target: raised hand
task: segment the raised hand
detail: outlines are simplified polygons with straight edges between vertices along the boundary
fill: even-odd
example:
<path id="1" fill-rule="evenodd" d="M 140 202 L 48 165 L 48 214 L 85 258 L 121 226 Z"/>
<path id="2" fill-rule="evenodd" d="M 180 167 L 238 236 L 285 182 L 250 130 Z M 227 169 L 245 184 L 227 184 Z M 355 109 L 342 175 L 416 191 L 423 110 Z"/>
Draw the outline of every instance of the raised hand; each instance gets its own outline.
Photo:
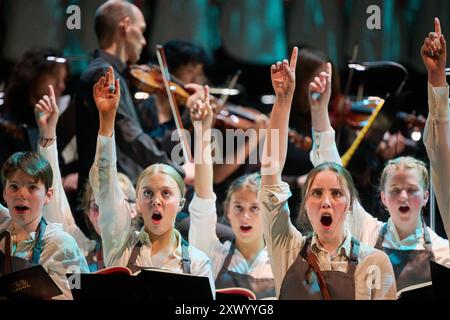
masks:
<path id="1" fill-rule="evenodd" d="M 44 95 L 38 102 L 35 106 L 34 110 L 36 121 L 39 127 L 40 139 L 39 143 L 44 147 L 48 146 L 52 142 L 56 139 L 56 128 L 58 120 L 59 114 L 59 110 L 56 101 L 54 90 L 52 85 L 49 85 L 49 91 L 48 95 Z"/>
<path id="2" fill-rule="evenodd" d="M 446 47 L 446 43 L 444 35 L 442 35 L 441 30 L 440 22 L 438 18 L 435 18 L 434 24 L 435 26 L 435 32 L 430 32 L 427 38 L 425 38 L 423 46 L 421 48 L 421 53 L 422 59 L 427 69 L 429 78 L 429 82 L 435 87 L 444 86 L 446 85 L 445 69 L 447 57 Z"/>
<path id="3" fill-rule="evenodd" d="M 213 117 L 213 113 L 212 108 L 210 104 L 209 91 L 209 87 L 205 85 L 202 96 L 206 97 L 204 102 L 198 99 L 195 102 L 190 109 L 190 116 L 193 123 L 197 121 L 201 121 L 203 127 L 206 129 L 210 128 L 212 123 Z"/>
<path id="4" fill-rule="evenodd" d="M 271 66 L 271 75 L 272 83 L 276 96 L 284 96 L 293 95 L 295 88 L 295 73 L 298 54 L 298 48 L 294 46 L 291 56 L 290 63 L 286 58 L 281 62 L 279 61 Z"/>
<path id="5" fill-rule="evenodd" d="M 99 126 L 99 135 L 110 137 L 112 136 L 114 129 L 114 125 L 116 112 L 120 99 L 120 85 L 118 80 L 115 80 L 113 69 L 110 66 L 105 76 L 102 76 L 94 86 L 93 89 L 93 94 L 96 105 L 99 112 L 100 125 Z"/>
<path id="6" fill-rule="evenodd" d="M 328 110 L 328 106 L 331 94 L 332 67 L 331 63 L 327 63 L 326 68 L 326 72 L 322 72 L 317 76 L 314 79 L 310 84 L 308 88 L 309 92 L 308 96 L 311 107 L 311 111 L 314 111 L 320 109 L 321 111 Z"/>
<path id="7" fill-rule="evenodd" d="M 110 66 L 105 76 L 102 76 L 94 86 L 93 89 L 93 95 L 95 102 L 100 114 L 107 115 L 115 114 L 115 112 L 119 104 L 120 98 L 120 87 L 119 80 L 115 80 L 113 69 Z"/>

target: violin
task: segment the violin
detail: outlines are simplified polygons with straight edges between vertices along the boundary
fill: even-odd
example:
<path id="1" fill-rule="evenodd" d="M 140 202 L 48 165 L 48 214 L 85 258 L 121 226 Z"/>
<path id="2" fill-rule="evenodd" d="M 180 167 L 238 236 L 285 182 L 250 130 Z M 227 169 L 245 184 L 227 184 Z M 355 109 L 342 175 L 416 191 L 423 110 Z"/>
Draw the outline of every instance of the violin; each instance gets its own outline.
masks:
<path id="1" fill-rule="evenodd" d="M 344 126 L 348 126 L 354 129 L 360 129 L 364 127 L 371 116 L 375 110 L 379 102 L 379 98 L 375 97 L 368 97 L 361 100 L 356 101 L 352 101 L 344 97 L 346 96 L 338 96 L 332 105 L 330 109 L 330 120 L 333 127 L 338 128 Z M 337 110 L 337 105 L 343 106 L 343 110 Z M 343 98 L 346 101 L 342 101 Z"/>
<path id="2" fill-rule="evenodd" d="M 161 72 L 159 67 L 153 66 L 141 66 L 135 65 L 130 68 L 131 83 L 139 90 L 151 94 L 165 94 L 165 89 L 163 81 Z M 173 79 L 172 81 L 169 81 L 170 90 L 174 93 L 178 103 L 184 105 L 186 101 L 190 94 L 179 81 Z"/>
<path id="3" fill-rule="evenodd" d="M 212 104 L 216 104 L 216 108 L 213 108 L 215 115 L 215 126 L 219 128 L 226 128 L 241 129 L 245 130 L 253 127 L 257 116 L 262 113 L 255 109 L 228 104 L 223 105 L 216 98 L 212 98 Z M 132 84 L 139 90 L 152 94 L 166 93 L 162 79 L 160 68 L 153 66 L 132 66 L 130 70 Z M 191 94 L 180 81 L 172 77 L 169 86 L 179 104 L 185 104 L 187 99 Z M 291 142 L 299 148 L 303 150 L 309 150 L 312 145 L 312 139 L 309 137 L 304 137 L 294 130 L 289 129 L 288 135 Z"/>

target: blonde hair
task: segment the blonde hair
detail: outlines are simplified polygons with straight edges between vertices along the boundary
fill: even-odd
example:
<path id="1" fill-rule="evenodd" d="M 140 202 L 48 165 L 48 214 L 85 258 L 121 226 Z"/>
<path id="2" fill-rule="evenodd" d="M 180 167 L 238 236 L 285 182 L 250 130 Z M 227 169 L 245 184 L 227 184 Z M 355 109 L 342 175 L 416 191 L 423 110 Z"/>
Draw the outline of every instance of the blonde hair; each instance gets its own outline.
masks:
<path id="1" fill-rule="evenodd" d="M 421 181 L 420 182 L 424 190 L 427 190 L 429 186 L 429 176 L 427 168 L 425 163 L 413 157 L 408 156 L 404 157 L 399 157 L 388 161 L 383 170 L 380 179 L 380 185 L 379 187 L 380 191 L 383 191 L 386 185 L 387 177 L 391 170 L 392 169 L 398 170 L 401 169 L 416 169 L 419 174 Z"/>
<path id="2" fill-rule="evenodd" d="M 118 179 L 122 190 L 126 198 L 129 200 L 135 201 L 136 195 L 136 191 L 133 184 L 132 183 L 128 176 L 120 172 L 118 172 Z"/>
<path id="3" fill-rule="evenodd" d="M 297 226 L 305 233 L 312 233 L 313 229 L 306 212 L 306 203 L 311 185 L 318 173 L 325 171 L 329 171 L 334 172 L 337 176 L 340 185 L 346 192 L 349 197 L 349 204 L 350 208 L 351 208 L 355 199 L 358 199 L 358 194 L 356 189 L 351 175 L 347 169 L 340 165 L 336 163 L 332 162 L 324 162 L 314 168 L 309 172 L 305 182 L 302 188 L 302 199 L 297 220 Z"/>
<path id="4" fill-rule="evenodd" d="M 142 180 L 147 176 L 159 173 L 165 174 L 173 178 L 177 184 L 179 188 L 182 199 L 185 194 L 186 188 L 183 179 L 179 173 L 171 166 L 162 163 L 158 163 L 149 166 L 140 174 L 137 180 L 136 189 L 136 194 L 138 194 L 141 186 Z"/>

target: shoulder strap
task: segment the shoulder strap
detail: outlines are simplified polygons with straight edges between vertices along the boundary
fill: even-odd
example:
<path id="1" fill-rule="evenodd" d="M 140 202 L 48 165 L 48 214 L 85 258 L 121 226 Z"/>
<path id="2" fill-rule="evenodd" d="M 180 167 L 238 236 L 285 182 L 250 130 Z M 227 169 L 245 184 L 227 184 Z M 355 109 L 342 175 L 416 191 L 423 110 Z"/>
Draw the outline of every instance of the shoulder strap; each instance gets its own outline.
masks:
<path id="1" fill-rule="evenodd" d="M 0 236 L 0 241 L 4 239 L 2 238 L 5 238 L 5 251 L 4 270 L 4 274 L 8 274 L 12 272 L 12 268 L 11 249 L 11 237 L 9 232 L 8 231 L 4 231 Z"/>
<path id="2" fill-rule="evenodd" d="M 382 244 L 384 240 L 385 236 L 387 233 L 387 222 L 385 222 L 381 228 L 377 241 L 375 248 L 382 248 Z"/>
<path id="3" fill-rule="evenodd" d="M 35 244 L 33 248 L 32 256 L 30 262 L 37 265 L 39 264 L 40 256 L 43 249 L 43 239 L 47 224 L 46 220 L 42 217 L 37 229 L 36 234 L 35 240 Z"/>
<path id="4" fill-rule="evenodd" d="M 425 242 L 424 246 L 426 251 L 430 251 L 433 255 L 434 257 L 434 254 L 432 250 L 432 243 L 430 235 L 428 231 L 428 229 L 423 217 L 422 218 L 422 224 L 424 235 L 424 242 Z"/>
<path id="5" fill-rule="evenodd" d="M 348 273 L 352 275 L 353 275 L 356 269 L 356 267 L 359 261 L 358 259 L 359 253 L 360 244 L 358 240 L 352 237 L 351 242 L 351 251 L 349 260 Z"/>
<path id="6" fill-rule="evenodd" d="M 235 242 L 234 238 L 231 242 L 230 246 L 229 251 L 222 266 L 222 269 L 227 270 L 231 262 L 232 258 L 234 254 L 235 248 Z"/>
<path id="7" fill-rule="evenodd" d="M 103 257 L 102 244 L 101 240 L 99 241 L 97 241 L 95 248 L 95 254 L 96 258 L 97 270 L 101 270 L 101 269 L 105 268 L 104 263 Z"/>
<path id="8" fill-rule="evenodd" d="M 191 270 L 190 265 L 191 267 L 191 261 L 188 249 L 189 245 L 189 244 L 184 238 L 180 236 L 181 241 L 182 255 L 182 265 L 183 273 L 187 274 L 191 274 Z"/>
<path id="9" fill-rule="evenodd" d="M 139 270 L 141 269 L 136 265 L 137 255 L 138 257 L 140 250 L 140 246 L 141 248 L 142 244 L 139 239 L 132 249 L 130 257 L 128 263 L 126 267 L 128 268 L 134 273 Z"/>
<path id="10" fill-rule="evenodd" d="M 308 262 L 313 269 L 317 276 L 319 284 L 320 289 L 323 296 L 324 300 L 332 300 L 331 296 L 326 285 L 326 283 L 317 261 L 317 259 L 313 253 L 310 246 L 308 244 L 307 253 Z"/>

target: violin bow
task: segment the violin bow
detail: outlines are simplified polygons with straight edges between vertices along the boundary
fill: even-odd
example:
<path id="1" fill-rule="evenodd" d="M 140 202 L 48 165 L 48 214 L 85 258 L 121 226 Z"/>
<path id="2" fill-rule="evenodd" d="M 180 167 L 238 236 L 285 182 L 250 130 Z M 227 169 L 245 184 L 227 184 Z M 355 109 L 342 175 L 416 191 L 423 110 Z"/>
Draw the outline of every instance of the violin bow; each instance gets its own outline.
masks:
<path id="1" fill-rule="evenodd" d="M 156 45 L 156 53 L 158 60 L 164 84 L 169 101 L 173 117 L 175 121 L 176 126 L 179 137 L 183 152 L 185 163 L 189 162 L 193 162 L 193 160 L 190 145 L 185 133 L 178 106 L 176 100 L 174 96 L 174 92 L 171 90 L 169 82 L 171 81 L 166 58 L 163 46 L 159 45 Z"/>
<path id="2" fill-rule="evenodd" d="M 229 91 L 235 87 L 238 80 L 242 72 L 238 69 L 231 79 L 227 87 L 228 91 L 227 93 L 222 93 L 218 101 L 218 103 L 222 106 L 224 106 L 226 103 L 229 97 L 230 96 Z"/>
<path id="3" fill-rule="evenodd" d="M 354 69 L 350 69 L 345 88 L 344 95 L 344 99 L 339 103 L 338 110 L 338 117 L 342 117 L 344 112 L 344 108 L 345 102 L 349 94 L 354 74 Z M 356 42 L 353 47 L 352 57 L 352 61 L 357 61 L 358 54 L 359 48 L 359 44 L 360 43 Z M 336 144 L 338 148 L 339 146 L 341 141 L 342 129 L 340 126 L 337 130 L 336 137 Z"/>
<path id="4" fill-rule="evenodd" d="M 373 99 L 377 106 L 370 117 L 367 121 L 367 123 L 360 131 L 355 139 L 352 144 L 341 158 L 342 164 L 344 167 L 348 167 L 347 166 L 360 144 L 366 135 L 371 126 L 374 122 L 385 102 L 385 100 L 377 97 Z"/>

